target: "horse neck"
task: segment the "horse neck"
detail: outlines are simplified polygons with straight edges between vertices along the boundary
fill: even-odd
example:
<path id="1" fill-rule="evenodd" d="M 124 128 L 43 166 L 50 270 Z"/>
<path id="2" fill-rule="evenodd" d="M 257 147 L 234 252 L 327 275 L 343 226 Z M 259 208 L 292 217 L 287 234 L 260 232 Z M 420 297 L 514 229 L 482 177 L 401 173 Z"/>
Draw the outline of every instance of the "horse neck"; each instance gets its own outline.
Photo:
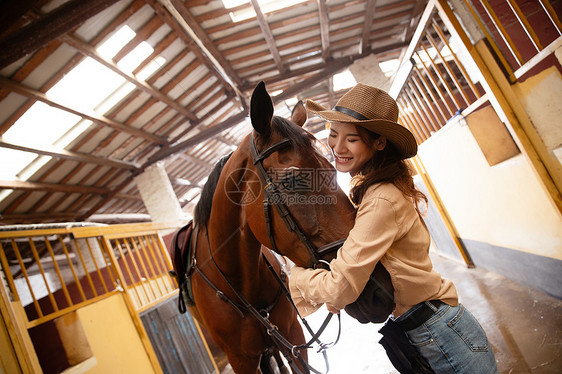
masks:
<path id="1" fill-rule="evenodd" d="M 226 193 L 225 182 L 230 172 L 250 167 L 251 163 L 245 155 L 243 145 L 240 153 L 232 156 L 223 171 L 215 192 L 210 219 L 207 225 L 207 230 L 209 237 L 210 251 L 214 261 L 225 274 L 232 275 L 234 279 L 243 279 L 245 275 L 257 274 L 256 269 L 260 263 L 261 243 L 256 239 L 246 221 L 246 215 L 241 213 L 242 205 L 232 201 Z"/>

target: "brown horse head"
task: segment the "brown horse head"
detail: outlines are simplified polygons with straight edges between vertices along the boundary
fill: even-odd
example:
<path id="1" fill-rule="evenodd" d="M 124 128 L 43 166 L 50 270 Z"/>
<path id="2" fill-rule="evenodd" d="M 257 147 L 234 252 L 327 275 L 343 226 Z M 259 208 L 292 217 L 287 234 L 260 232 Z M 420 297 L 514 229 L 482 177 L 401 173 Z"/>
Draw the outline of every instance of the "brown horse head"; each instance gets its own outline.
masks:
<path id="1" fill-rule="evenodd" d="M 304 344 L 305 338 L 290 300 L 280 297 L 282 288 L 261 254 L 271 258 L 269 251 L 262 251 L 262 246 L 274 249 L 300 266 L 312 266 L 316 261 L 315 249 L 347 237 L 354 221 L 354 210 L 347 196 L 337 186 L 335 168 L 316 150 L 314 137 L 302 128 L 307 114 L 301 102 L 293 111 L 292 121 L 274 115 L 273 103 L 262 82 L 253 92 L 250 113 L 253 131 L 230 156 L 223 158 L 209 176 L 194 214 L 194 221 L 199 230 L 199 239 L 196 245 L 196 261 L 198 269 L 192 276 L 193 295 L 199 317 L 217 344 L 225 351 L 232 366 L 237 373 L 256 373 L 261 356 L 275 345 L 260 322 L 250 316 L 247 307 L 240 307 L 242 298 L 259 310 L 267 310 L 270 320 L 285 338 L 297 345 Z M 269 261 L 278 273 L 281 267 L 274 261 Z M 301 356 L 306 360 L 307 353 L 304 349 Z M 284 203 L 282 210 L 277 203 Z"/>
<path id="2" fill-rule="evenodd" d="M 277 250 L 300 266 L 310 266 L 315 262 L 312 255 L 298 235 L 288 227 L 277 208 L 273 207 L 276 203 L 283 203 L 299 229 L 315 248 L 346 238 L 353 224 L 355 211 L 345 193 L 337 186 L 335 169 L 319 152 L 315 146 L 316 138 L 311 134 L 302 128 L 306 120 L 306 111 L 301 103 L 297 104 L 292 113 L 292 121 L 273 115 L 274 110 L 271 98 L 262 81 L 255 89 L 251 98 L 250 115 L 253 128 L 253 140 L 249 138 L 244 141 L 244 149 L 251 147 L 250 141 L 254 141 L 258 153 L 262 153 L 270 147 L 288 139 L 287 144 L 268 155 L 261 161 L 277 192 L 274 196 L 265 196 L 263 181 L 259 180 L 257 172 L 247 173 L 253 180 L 245 185 L 256 198 L 244 206 L 249 225 L 256 238 L 265 246 Z M 270 209 L 271 223 L 271 235 L 267 235 L 266 218 L 264 211 L 264 197 L 274 200 Z M 255 170 L 255 165 L 247 165 Z"/>

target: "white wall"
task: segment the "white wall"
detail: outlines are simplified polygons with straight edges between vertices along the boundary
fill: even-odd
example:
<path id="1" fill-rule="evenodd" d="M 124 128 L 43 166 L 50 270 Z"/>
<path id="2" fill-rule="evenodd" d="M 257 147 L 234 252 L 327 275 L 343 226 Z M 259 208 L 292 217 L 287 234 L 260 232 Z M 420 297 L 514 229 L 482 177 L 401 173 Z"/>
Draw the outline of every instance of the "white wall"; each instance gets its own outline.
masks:
<path id="1" fill-rule="evenodd" d="M 419 155 L 458 231 L 461 238 L 473 240 L 562 260 L 562 220 L 548 199 L 525 158 L 521 154 L 494 166 L 489 166 L 465 121 L 452 121 L 420 146 Z"/>

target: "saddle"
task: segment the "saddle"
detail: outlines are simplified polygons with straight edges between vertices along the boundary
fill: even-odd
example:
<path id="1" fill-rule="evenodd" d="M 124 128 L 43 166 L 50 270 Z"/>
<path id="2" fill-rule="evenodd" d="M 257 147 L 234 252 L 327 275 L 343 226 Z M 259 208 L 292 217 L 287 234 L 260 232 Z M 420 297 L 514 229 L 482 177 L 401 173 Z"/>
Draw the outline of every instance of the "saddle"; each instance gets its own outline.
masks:
<path id="1" fill-rule="evenodd" d="M 173 268 L 170 272 L 176 279 L 179 291 L 178 309 L 183 315 L 187 310 L 186 306 L 195 306 L 191 284 L 191 278 L 194 268 L 193 259 L 194 257 L 192 243 L 192 237 L 194 229 L 193 225 L 193 221 L 189 221 L 186 225 L 174 232 L 170 245 L 169 251 L 172 262 Z"/>

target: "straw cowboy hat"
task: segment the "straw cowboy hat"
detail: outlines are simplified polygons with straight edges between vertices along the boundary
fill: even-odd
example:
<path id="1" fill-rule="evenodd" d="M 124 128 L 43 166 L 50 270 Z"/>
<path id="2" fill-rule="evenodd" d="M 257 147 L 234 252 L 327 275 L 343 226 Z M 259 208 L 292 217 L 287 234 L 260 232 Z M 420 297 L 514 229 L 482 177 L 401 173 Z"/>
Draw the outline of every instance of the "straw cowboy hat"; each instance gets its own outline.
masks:
<path id="1" fill-rule="evenodd" d="M 394 99 L 386 92 L 377 88 L 359 83 L 346 93 L 338 102 L 332 111 L 311 100 L 307 100 L 306 105 L 306 110 L 323 118 L 328 121 L 349 123 L 361 126 L 366 129 L 377 134 L 384 136 L 395 146 L 402 155 L 403 159 L 409 158 L 415 156 L 417 152 L 417 144 L 413 135 L 408 129 L 397 123 L 399 111 L 398 107 Z"/>

